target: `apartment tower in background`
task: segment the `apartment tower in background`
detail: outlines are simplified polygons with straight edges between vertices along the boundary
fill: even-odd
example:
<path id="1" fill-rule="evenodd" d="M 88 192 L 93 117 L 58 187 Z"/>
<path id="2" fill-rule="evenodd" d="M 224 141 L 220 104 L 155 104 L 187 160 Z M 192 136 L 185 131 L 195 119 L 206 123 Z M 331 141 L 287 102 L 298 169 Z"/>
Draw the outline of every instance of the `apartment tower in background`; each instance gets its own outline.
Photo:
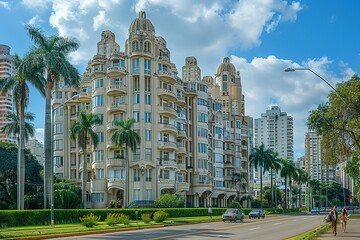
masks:
<path id="1" fill-rule="evenodd" d="M 3 133 L 1 133 L 1 131 L 5 124 L 9 122 L 6 117 L 9 114 L 14 112 L 13 97 L 12 92 L 7 92 L 9 93 L 1 94 L 0 92 L 0 142 L 7 142 L 16 143 L 16 137 L 14 136 L 9 136 Z M 10 48 L 9 46 L 0 44 L 0 80 L 7 77 L 11 76 L 13 72 L 12 61 L 12 57 L 10 54 Z"/>

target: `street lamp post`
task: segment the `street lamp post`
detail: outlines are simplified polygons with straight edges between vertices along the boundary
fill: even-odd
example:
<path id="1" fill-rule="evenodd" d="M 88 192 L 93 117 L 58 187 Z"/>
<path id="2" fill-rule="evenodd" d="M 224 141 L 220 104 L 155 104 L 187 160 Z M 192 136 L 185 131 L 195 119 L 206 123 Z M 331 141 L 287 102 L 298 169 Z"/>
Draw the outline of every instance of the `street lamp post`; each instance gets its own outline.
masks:
<path id="1" fill-rule="evenodd" d="M 79 96 L 80 95 L 75 95 L 73 96 L 62 103 L 56 107 L 52 107 L 52 116 L 51 114 L 52 123 L 51 140 L 52 138 L 51 151 L 51 182 L 52 180 L 51 189 L 51 225 L 53 228 L 54 224 L 54 138 L 54 124 L 55 120 L 54 115 L 55 117 L 55 111 L 70 101 L 78 98 Z"/>

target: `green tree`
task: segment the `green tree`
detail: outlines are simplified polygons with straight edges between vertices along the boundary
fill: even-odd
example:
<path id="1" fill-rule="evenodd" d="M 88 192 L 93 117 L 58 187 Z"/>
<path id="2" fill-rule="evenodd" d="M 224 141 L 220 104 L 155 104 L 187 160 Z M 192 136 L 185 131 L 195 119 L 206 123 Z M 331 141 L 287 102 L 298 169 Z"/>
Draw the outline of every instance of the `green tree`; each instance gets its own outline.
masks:
<path id="1" fill-rule="evenodd" d="M 184 199 L 177 196 L 178 195 L 168 193 L 160 196 L 155 202 L 156 205 L 161 208 L 180 208 L 184 207 Z"/>
<path id="2" fill-rule="evenodd" d="M 273 182 L 274 182 L 273 176 L 275 172 L 275 183 L 276 181 L 276 175 L 281 168 L 282 167 L 281 163 L 281 159 L 279 157 L 277 152 L 273 152 L 271 157 L 270 168 L 271 190 L 271 198 L 270 203 L 271 201 L 271 207 L 275 207 L 274 206 L 278 205 L 273 203 L 275 202 L 276 204 L 277 200 L 277 194 L 274 194 L 274 186 Z M 275 196 L 275 201 L 274 199 Z"/>
<path id="3" fill-rule="evenodd" d="M 70 135 L 71 139 L 76 140 L 83 154 L 82 175 L 82 199 L 83 207 L 86 208 L 86 198 L 87 176 L 87 145 L 90 141 L 95 149 L 99 141 L 97 133 L 93 132 L 93 127 L 102 123 L 101 119 L 91 113 L 87 113 L 80 111 L 77 120 L 73 124 L 70 129 Z"/>
<path id="4" fill-rule="evenodd" d="M 8 135 L 12 134 L 18 136 L 19 136 L 20 128 L 20 123 L 19 118 L 15 113 L 11 113 L 7 115 L 6 114 L 6 119 L 9 123 L 5 124 L 2 130 L 2 133 L 4 133 Z M 33 124 L 32 123 L 34 120 L 34 114 L 29 112 L 24 113 L 25 127 L 25 140 L 27 141 L 32 137 L 33 137 L 35 133 L 35 129 Z M 19 138 L 18 141 L 20 141 Z"/>
<path id="5" fill-rule="evenodd" d="M 12 132 L 17 134 L 19 142 L 18 154 L 17 185 L 17 209 L 24 209 L 25 166 L 25 141 L 26 137 L 25 122 L 25 109 L 27 108 L 29 101 L 29 91 L 28 82 L 37 88 L 44 95 L 44 80 L 42 76 L 43 72 L 39 66 L 30 61 L 27 57 L 23 60 L 18 55 L 14 55 L 12 63 L 14 67 L 14 74 L 1 80 L 0 83 L 0 92 L 5 93 L 9 91 L 13 91 L 14 100 L 18 122 L 18 127 Z"/>
<path id="6" fill-rule="evenodd" d="M 282 159 L 281 161 L 282 167 L 280 171 L 280 175 L 284 178 L 285 186 L 285 199 L 284 197 L 285 209 L 286 209 L 288 204 L 287 197 L 288 194 L 286 193 L 288 192 L 287 187 L 288 182 L 291 182 L 292 177 L 296 176 L 296 170 L 293 161 L 289 160 L 286 160 Z M 291 193 L 291 188 L 290 191 Z"/>
<path id="7" fill-rule="evenodd" d="M 27 24 L 26 28 L 35 45 L 35 46 L 30 52 L 28 56 L 31 62 L 36 63 L 46 72 L 45 101 L 45 115 L 44 140 L 45 167 L 44 194 L 44 206 L 49 207 L 51 197 L 52 171 L 52 146 L 51 131 L 52 127 L 51 116 L 51 95 L 54 88 L 61 79 L 67 86 L 77 86 L 80 81 L 80 77 L 76 68 L 72 66 L 67 58 L 68 54 L 76 50 L 79 45 L 75 39 L 62 37 L 55 35 L 49 37 L 45 36 L 41 29 Z"/>
<path id="8" fill-rule="evenodd" d="M 336 90 L 338 92 L 331 92 L 328 96 L 329 102 L 319 105 L 317 109 L 310 112 L 307 123 L 309 129 L 315 130 L 317 134 L 322 136 L 321 143 L 322 155 L 325 163 L 334 165 L 340 162 L 346 161 L 348 157 L 352 156 L 356 151 L 357 153 L 360 149 L 360 79 L 356 74 L 350 80 L 337 85 Z"/>
<path id="9" fill-rule="evenodd" d="M 298 168 L 296 168 L 297 173 L 294 179 L 298 185 L 298 193 L 297 193 L 299 201 L 299 206 L 302 207 L 302 195 L 301 197 L 302 189 L 302 184 L 306 184 L 309 180 L 309 176 L 307 172 L 305 170 Z"/>
<path id="10" fill-rule="evenodd" d="M 54 191 L 55 200 L 54 205 L 55 207 L 61 209 L 74 209 L 81 208 L 82 204 L 82 190 L 81 186 L 79 186 L 77 181 L 69 179 L 59 178 L 57 177 L 55 178 Z"/>
<path id="11" fill-rule="evenodd" d="M 311 208 L 318 206 L 320 206 L 315 203 L 317 202 L 316 197 L 317 196 L 319 197 L 320 195 L 320 193 L 317 195 L 317 192 L 320 192 L 320 182 L 318 179 L 312 179 L 309 181 L 309 185 L 311 189 L 311 193 L 312 197 L 311 202 Z M 321 200 L 319 198 L 318 202 Z"/>
<path id="12" fill-rule="evenodd" d="M 115 130 L 111 136 L 111 142 L 117 146 L 122 148 L 125 144 L 126 154 L 125 168 L 126 172 L 126 185 L 124 193 L 124 206 L 127 206 L 129 203 L 129 190 L 128 192 L 129 186 L 129 156 L 128 152 L 130 148 L 133 153 L 136 149 L 136 147 L 140 144 L 141 140 L 140 136 L 133 130 L 133 126 L 135 122 L 135 119 L 131 118 L 128 119 L 124 121 L 116 121 L 115 120 L 114 125 L 117 129 Z"/>
<path id="13" fill-rule="evenodd" d="M 17 174 L 17 155 L 18 147 L 14 144 L 4 142 L 0 142 L 0 147 L 0 209 L 16 209 L 16 204 Z M 43 182 L 41 174 L 42 167 L 36 159 L 30 152 L 27 148 L 25 152 L 26 171 L 25 172 L 25 181 L 24 208 L 42 208 L 42 201 L 37 201 L 44 196 L 42 196 L 42 191 L 40 191 L 40 187 L 42 186 Z"/>
<path id="14" fill-rule="evenodd" d="M 265 147 L 263 143 L 260 147 L 255 147 L 250 155 L 249 159 L 250 161 L 250 165 L 254 166 L 255 168 L 259 167 L 260 171 L 259 170 L 260 180 L 260 206 L 262 209 L 263 205 L 263 197 L 262 176 L 266 171 L 267 170 L 271 168 L 272 156 L 273 152 L 269 149 L 265 149 Z"/>
<path id="15" fill-rule="evenodd" d="M 360 155 L 359 152 L 353 155 L 351 161 L 348 161 L 344 169 L 347 174 L 354 180 L 354 193 L 359 193 L 359 169 L 358 160 Z"/>

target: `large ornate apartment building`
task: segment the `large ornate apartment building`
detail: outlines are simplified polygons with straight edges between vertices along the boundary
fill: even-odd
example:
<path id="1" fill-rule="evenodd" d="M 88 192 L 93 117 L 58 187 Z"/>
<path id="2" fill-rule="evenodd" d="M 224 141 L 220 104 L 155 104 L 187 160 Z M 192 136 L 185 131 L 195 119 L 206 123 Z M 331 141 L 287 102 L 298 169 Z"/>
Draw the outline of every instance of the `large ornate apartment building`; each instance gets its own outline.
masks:
<path id="1" fill-rule="evenodd" d="M 123 52 L 116 42 L 114 33 L 104 30 L 97 45 L 97 53 L 88 63 L 80 89 L 72 89 L 62 84 L 53 94 L 54 120 L 54 169 L 57 174 L 63 177 L 80 180 L 82 171 L 86 171 L 88 176 L 89 207 L 95 208 L 107 206 L 111 200 L 124 199 L 124 192 L 128 188 L 129 202 L 137 200 L 154 200 L 164 193 L 175 193 L 184 198 L 187 207 L 205 207 L 210 205 L 225 207 L 237 196 L 248 194 L 249 117 L 245 116 L 244 105 L 240 75 L 226 57 L 218 68 L 214 77 L 208 76 L 202 77 L 195 57 L 187 57 L 182 68 L 182 80 L 178 75 L 177 67 L 171 62 L 170 53 L 164 38 L 156 36 L 153 24 L 146 17 L 145 12 L 140 12 L 138 16 L 130 25 L 128 38 Z M 82 153 L 76 143 L 70 140 L 68 128 L 76 120 L 78 111 L 87 111 L 97 115 L 103 120 L 103 124 L 92 129 L 99 135 L 99 144 L 95 149 L 89 145 L 87 170 L 82 168 Z M 141 136 L 141 143 L 135 151 L 125 155 L 125 149 L 117 147 L 109 140 L 115 129 L 114 121 L 124 120 L 130 117 L 135 119 L 134 129 Z M 129 163 L 129 182 L 125 180 L 125 160 Z"/>

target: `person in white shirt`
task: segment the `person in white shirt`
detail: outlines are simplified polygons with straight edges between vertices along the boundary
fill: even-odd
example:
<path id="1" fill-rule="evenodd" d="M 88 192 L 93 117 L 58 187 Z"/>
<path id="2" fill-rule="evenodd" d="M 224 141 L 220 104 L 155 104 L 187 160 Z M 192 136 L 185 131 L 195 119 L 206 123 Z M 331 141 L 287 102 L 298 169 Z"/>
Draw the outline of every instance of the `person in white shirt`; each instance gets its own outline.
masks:
<path id="1" fill-rule="evenodd" d="M 210 218 L 212 218 L 212 210 L 211 205 L 208 209 L 208 213 Z"/>

